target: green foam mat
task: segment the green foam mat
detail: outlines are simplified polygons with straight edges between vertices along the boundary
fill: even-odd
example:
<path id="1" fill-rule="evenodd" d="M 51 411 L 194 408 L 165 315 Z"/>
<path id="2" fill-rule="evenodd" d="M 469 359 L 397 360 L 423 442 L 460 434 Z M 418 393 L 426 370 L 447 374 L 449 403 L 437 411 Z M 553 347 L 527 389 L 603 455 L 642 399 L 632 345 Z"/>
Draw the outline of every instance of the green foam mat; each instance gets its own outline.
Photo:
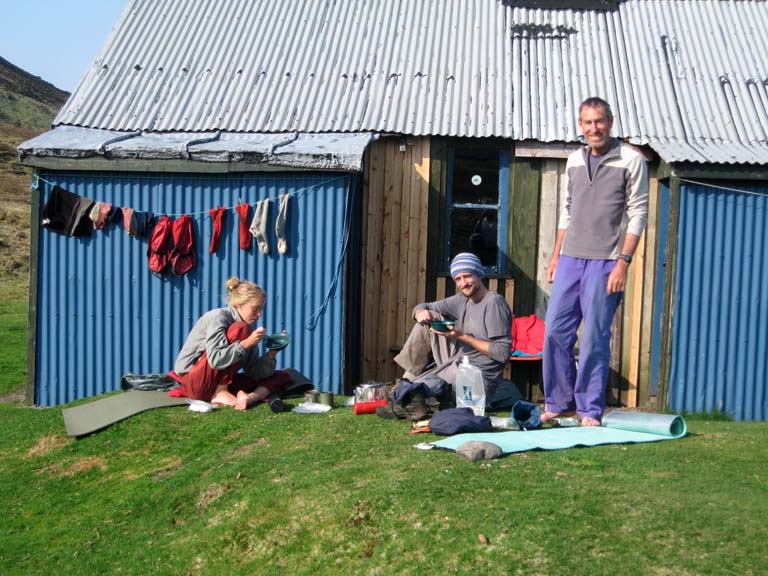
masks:
<path id="1" fill-rule="evenodd" d="M 95 432 L 117 422 L 147 410 L 158 408 L 183 405 L 188 405 L 190 401 L 186 398 L 170 398 L 165 391 L 146 391 L 131 390 L 84 404 L 61 410 L 68 436 L 81 436 Z"/>

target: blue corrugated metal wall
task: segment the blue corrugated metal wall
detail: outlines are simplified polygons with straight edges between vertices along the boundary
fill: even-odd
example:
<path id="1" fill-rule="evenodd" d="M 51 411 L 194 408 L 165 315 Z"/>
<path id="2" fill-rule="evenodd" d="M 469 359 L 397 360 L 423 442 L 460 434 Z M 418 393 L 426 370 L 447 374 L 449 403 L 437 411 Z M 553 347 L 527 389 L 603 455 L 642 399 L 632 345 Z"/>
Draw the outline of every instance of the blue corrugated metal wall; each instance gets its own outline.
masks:
<path id="1" fill-rule="evenodd" d="M 717 182 L 718 187 L 681 183 L 678 253 L 674 307 L 669 402 L 671 409 L 695 412 L 719 410 L 738 420 L 768 420 L 768 380 L 765 375 L 768 354 L 768 188 Z"/>
<path id="2" fill-rule="evenodd" d="M 292 344 L 278 356 L 278 367 L 294 367 L 309 377 L 319 390 L 343 392 L 344 300 L 343 254 L 348 240 L 344 226 L 350 224 L 350 175 L 306 173 L 251 173 L 239 175 L 171 175 L 40 172 L 40 201 L 43 206 L 54 184 L 91 199 L 158 214 L 192 214 L 197 265 L 186 277 L 154 276 L 148 268 L 146 254 L 148 238 L 129 237 L 121 226 L 113 225 L 84 239 L 66 237 L 41 228 L 39 238 L 35 402 L 41 405 L 54 405 L 118 389 L 122 373 L 155 373 L 169 370 L 192 324 L 207 310 L 224 305 L 226 278 L 236 276 L 258 282 L 267 292 L 267 307 L 260 323 L 270 332 L 286 329 L 292 336 Z M 269 221 L 270 253 L 263 256 L 254 243 L 249 251 L 239 249 L 237 213 L 228 209 L 218 252 L 212 255 L 208 251 L 213 226 L 207 210 L 218 206 L 233 207 L 241 200 L 252 204 L 267 197 L 275 201 L 282 192 L 291 194 L 287 227 L 289 252 L 280 256 L 274 229 L 278 205 L 272 202 Z"/>

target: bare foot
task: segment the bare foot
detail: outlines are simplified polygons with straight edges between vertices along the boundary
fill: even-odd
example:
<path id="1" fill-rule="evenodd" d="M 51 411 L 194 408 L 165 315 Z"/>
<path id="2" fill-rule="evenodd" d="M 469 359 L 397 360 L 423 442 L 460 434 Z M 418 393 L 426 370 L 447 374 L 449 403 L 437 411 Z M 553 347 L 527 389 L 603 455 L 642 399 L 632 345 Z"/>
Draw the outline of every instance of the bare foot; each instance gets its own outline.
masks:
<path id="1" fill-rule="evenodd" d="M 562 417 L 569 417 L 574 415 L 574 412 L 570 411 L 562 412 L 546 411 L 541 415 L 540 419 L 543 424 L 555 418 Z"/>
<path id="2" fill-rule="evenodd" d="M 266 396 L 257 389 L 257 391 L 249 393 L 242 391 L 238 391 L 235 404 L 233 405 L 236 410 L 244 411 L 255 405 L 263 399 Z"/>
<path id="3" fill-rule="evenodd" d="M 229 392 L 226 385 L 221 385 L 217 387 L 217 388 L 211 400 L 211 403 L 224 406 L 236 406 L 237 399 L 234 395 Z"/>
<path id="4" fill-rule="evenodd" d="M 227 396 L 218 394 L 211 399 L 211 403 L 216 405 L 223 406 L 233 406 L 236 404 L 236 400 L 231 395 Z"/>
<path id="5" fill-rule="evenodd" d="M 601 426 L 601 422 L 598 420 L 594 418 L 587 416 L 586 416 L 581 419 L 581 421 L 580 425 L 583 427 L 597 427 Z"/>
<path id="6" fill-rule="evenodd" d="M 236 399 L 236 402 L 234 406 L 235 410 L 244 411 L 248 409 L 249 405 L 249 401 L 248 394 L 243 391 L 238 391 Z"/>

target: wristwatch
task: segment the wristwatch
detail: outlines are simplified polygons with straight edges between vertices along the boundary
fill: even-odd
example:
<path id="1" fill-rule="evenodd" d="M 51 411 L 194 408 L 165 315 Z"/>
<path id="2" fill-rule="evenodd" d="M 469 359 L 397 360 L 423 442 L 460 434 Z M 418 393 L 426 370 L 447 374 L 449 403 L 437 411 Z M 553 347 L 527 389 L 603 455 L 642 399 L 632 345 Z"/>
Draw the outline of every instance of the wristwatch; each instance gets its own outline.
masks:
<path id="1" fill-rule="evenodd" d="M 617 257 L 620 259 L 624 260 L 627 264 L 631 264 L 632 260 L 632 256 L 630 255 L 625 254 L 621 254 Z"/>

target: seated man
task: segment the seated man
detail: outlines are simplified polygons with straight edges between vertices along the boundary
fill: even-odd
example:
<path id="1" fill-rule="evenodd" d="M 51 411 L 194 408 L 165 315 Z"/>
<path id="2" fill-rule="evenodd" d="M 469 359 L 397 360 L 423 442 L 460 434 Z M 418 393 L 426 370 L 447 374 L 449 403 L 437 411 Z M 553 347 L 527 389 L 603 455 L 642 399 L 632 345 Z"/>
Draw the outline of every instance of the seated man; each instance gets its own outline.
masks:
<path id="1" fill-rule="evenodd" d="M 452 260 L 450 268 L 451 275 L 456 284 L 456 294 L 440 301 L 416 305 L 413 314 L 416 324 L 395 360 L 406 372 L 393 391 L 392 404 L 377 408 L 377 414 L 384 418 L 407 418 L 418 421 L 428 415 L 426 400 L 428 396 L 437 398 L 441 409 L 455 404 L 454 388 L 457 367 L 465 354 L 471 363 L 482 370 L 487 398 L 494 393 L 502 377 L 503 369 L 510 355 L 512 314 L 506 302 L 499 294 L 489 291 L 483 283 L 483 267 L 479 258 L 471 253 L 461 253 Z M 440 332 L 428 327 L 428 322 L 441 319 L 456 321 L 455 327 L 445 332 Z"/>

